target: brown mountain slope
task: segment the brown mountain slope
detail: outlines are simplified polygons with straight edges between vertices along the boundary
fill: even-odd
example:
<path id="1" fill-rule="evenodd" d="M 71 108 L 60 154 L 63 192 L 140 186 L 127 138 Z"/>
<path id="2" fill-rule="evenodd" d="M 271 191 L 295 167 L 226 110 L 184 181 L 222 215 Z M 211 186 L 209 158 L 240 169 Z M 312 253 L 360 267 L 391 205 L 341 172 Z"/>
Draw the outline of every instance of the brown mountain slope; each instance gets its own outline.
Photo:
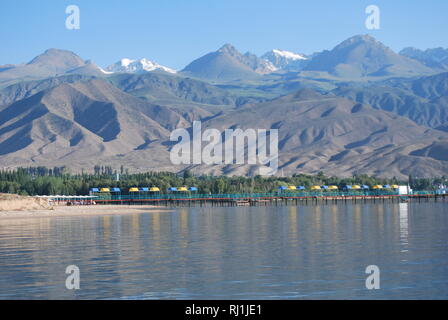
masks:
<path id="1" fill-rule="evenodd" d="M 275 128 L 279 130 L 279 161 L 284 174 L 295 173 L 315 173 L 322 171 L 331 175 L 350 175 L 355 172 L 389 176 L 403 177 L 411 173 L 417 176 L 440 175 L 448 173 L 448 161 L 439 155 L 448 145 L 448 135 L 416 124 L 408 119 L 394 114 L 374 109 L 367 105 L 358 104 L 349 100 L 331 95 L 322 95 L 310 90 L 302 90 L 297 93 L 267 102 L 246 107 L 209 121 L 205 126 L 222 130 L 226 128 L 259 129 Z M 209 172 L 223 172 L 227 174 L 242 174 L 255 170 L 248 165 L 194 169 Z M 432 144 L 437 140 L 437 152 Z"/>
<path id="2" fill-rule="evenodd" d="M 171 130 L 179 126 L 189 126 L 189 121 L 176 112 L 166 107 L 152 104 L 126 94 L 101 79 L 71 84 L 62 84 L 15 103 L 0 111 L 0 160 L 3 166 L 39 163 L 57 163 L 62 161 L 68 165 L 87 161 L 101 161 L 102 158 L 115 157 L 137 150 L 150 148 L 153 142 L 166 140 Z"/>

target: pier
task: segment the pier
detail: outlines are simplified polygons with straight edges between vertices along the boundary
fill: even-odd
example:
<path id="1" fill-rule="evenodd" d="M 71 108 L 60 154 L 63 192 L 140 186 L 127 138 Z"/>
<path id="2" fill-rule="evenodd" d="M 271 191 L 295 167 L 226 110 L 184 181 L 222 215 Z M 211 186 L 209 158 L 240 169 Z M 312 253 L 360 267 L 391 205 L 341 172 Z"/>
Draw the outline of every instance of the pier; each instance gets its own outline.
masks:
<path id="1" fill-rule="evenodd" d="M 415 192 L 409 195 L 402 195 L 388 191 L 367 191 L 363 192 L 311 192 L 289 193 L 262 193 L 240 194 L 159 194 L 154 195 L 148 194 L 99 194 L 91 195 L 93 200 L 97 204 L 134 205 L 152 205 L 170 207 L 202 207 L 206 206 L 217 207 L 248 206 L 273 206 L 300 205 L 348 203 L 387 202 L 404 202 L 443 201 L 448 199 L 448 194 L 440 194 L 434 191 L 427 191 Z"/>

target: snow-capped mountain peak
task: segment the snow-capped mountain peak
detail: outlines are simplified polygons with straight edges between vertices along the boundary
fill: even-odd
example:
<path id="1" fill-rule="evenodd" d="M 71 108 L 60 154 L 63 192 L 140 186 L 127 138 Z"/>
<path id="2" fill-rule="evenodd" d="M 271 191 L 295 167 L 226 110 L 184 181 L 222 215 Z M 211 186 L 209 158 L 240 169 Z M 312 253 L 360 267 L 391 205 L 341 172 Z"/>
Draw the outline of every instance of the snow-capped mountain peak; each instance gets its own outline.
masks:
<path id="1" fill-rule="evenodd" d="M 272 52 L 277 55 L 283 57 L 287 59 L 294 60 L 308 60 L 306 59 L 308 58 L 303 55 L 298 54 L 288 51 L 276 49 L 273 49 Z"/>
<path id="2" fill-rule="evenodd" d="M 136 61 L 134 60 L 133 60 L 126 58 L 124 58 L 120 60 L 120 62 L 121 66 L 126 67 L 130 65 L 132 63 Z"/>
<path id="3" fill-rule="evenodd" d="M 157 63 L 144 58 L 137 60 L 130 59 L 124 58 L 116 63 L 107 67 L 105 71 L 114 73 L 118 72 L 127 73 L 139 73 L 158 70 L 162 70 L 166 72 L 172 73 L 176 73 L 176 71 L 170 68 L 161 65 Z"/>
<path id="4" fill-rule="evenodd" d="M 304 66 L 310 59 L 305 55 L 295 53 L 288 51 L 276 49 L 273 49 L 260 57 L 268 61 L 278 69 L 282 70 L 297 71 L 301 70 Z"/>

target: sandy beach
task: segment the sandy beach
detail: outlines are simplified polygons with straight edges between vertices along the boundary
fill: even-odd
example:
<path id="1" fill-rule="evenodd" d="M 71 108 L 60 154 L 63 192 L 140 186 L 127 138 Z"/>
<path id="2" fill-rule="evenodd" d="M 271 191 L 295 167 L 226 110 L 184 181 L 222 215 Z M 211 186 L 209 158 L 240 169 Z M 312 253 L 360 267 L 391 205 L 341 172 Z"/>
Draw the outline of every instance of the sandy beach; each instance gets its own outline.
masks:
<path id="1" fill-rule="evenodd" d="M 115 215 L 119 215 L 146 212 L 167 212 L 172 211 L 169 209 L 147 205 L 138 206 L 120 205 L 85 205 L 79 206 L 51 205 L 50 206 L 46 200 L 30 197 L 6 194 L 0 194 L 0 221 L 6 219 L 29 218 L 54 217 L 75 216 Z"/>

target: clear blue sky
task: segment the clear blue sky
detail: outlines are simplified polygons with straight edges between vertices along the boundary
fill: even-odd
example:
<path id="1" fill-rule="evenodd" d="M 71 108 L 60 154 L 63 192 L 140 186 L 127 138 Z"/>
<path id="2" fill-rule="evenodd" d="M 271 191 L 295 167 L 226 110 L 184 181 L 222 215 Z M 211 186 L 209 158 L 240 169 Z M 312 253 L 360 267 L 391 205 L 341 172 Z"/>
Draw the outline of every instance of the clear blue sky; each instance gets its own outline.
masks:
<path id="1" fill-rule="evenodd" d="M 75 52 L 85 59 L 91 59 L 102 67 L 124 58 L 147 58 L 176 69 L 180 69 L 193 60 L 204 54 L 217 49 L 225 43 L 232 43 L 242 52 L 250 51 L 259 55 L 273 48 L 308 53 L 330 49 L 350 36 L 369 33 L 396 51 L 408 46 L 424 49 L 432 47 L 448 47 L 448 0 L 368 0 L 278 0 L 274 1 L 254 0 L 106 0 L 1 0 L 0 5 L 0 37 L 1 41 L 0 64 L 27 62 L 40 53 L 49 48 L 67 49 Z M 65 26 L 65 8 L 72 3 L 78 5 L 81 12 L 81 30 L 67 30 Z M 367 30 L 363 24 L 366 18 L 365 9 L 370 4 L 378 5 L 381 10 L 381 30 Z"/>

